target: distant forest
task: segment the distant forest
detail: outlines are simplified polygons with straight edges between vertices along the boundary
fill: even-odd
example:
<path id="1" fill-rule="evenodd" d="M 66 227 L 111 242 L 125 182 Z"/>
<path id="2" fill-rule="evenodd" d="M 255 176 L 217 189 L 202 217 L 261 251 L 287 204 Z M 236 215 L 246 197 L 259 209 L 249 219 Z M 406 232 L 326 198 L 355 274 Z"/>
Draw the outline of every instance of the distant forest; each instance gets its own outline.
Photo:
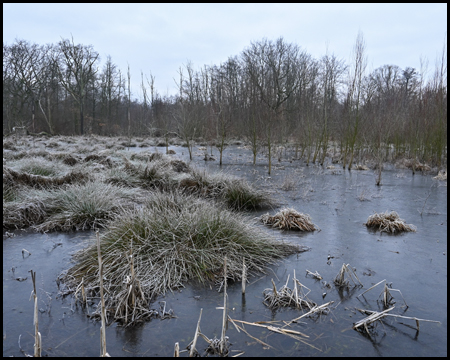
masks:
<path id="1" fill-rule="evenodd" d="M 333 55 L 326 54 L 317 60 L 295 43 L 288 43 L 282 38 L 275 40 L 264 39 L 253 42 L 239 54 L 228 58 L 224 63 L 195 69 L 191 62 L 179 66 L 177 79 L 178 93 L 174 96 L 162 96 L 157 89 L 154 75 L 141 74 L 141 100 L 134 99 L 130 90 L 130 69 L 119 69 L 109 56 L 101 67 L 99 55 L 91 45 L 74 44 L 73 39 L 64 39 L 56 44 L 41 45 L 18 39 L 12 44 L 3 44 L 3 135 L 12 134 L 14 128 L 23 127 L 31 134 L 43 132 L 61 135 L 143 136 L 180 137 L 190 146 L 191 142 L 201 140 L 217 147 L 222 151 L 231 137 L 241 139 L 253 148 L 254 158 L 263 145 L 268 152 L 270 160 L 276 144 L 292 143 L 309 161 L 323 162 L 330 140 L 338 148 L 349 168 L 356 153 L 364 149 L 381 159 L 390 153 L 432 163 L 440 167 L 447 158 L 447 64 L 445 44 L 433 68 L 427 70 L 427 61 L 423 59 L 421 69 L 386 64 L 368 73 L 367 68 L 367 51 L 363 35 L 359 32 L 353 48 L 353 57 L 349 64 Z"/>

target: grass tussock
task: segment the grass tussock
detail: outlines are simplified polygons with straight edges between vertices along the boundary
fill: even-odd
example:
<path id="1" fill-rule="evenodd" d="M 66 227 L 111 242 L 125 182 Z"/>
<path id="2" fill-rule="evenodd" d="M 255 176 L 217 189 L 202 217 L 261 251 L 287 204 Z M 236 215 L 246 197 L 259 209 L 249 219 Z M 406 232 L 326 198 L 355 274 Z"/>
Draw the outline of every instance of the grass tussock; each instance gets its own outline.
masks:
<path id="1" fill-rule="evenodd" d="M 205 171 L 200 171 L 195 169 L 191 169 L 188 177 L 183 178 L 179 183 L 178 187 L 189 193 L 217 200 L 223 203 L 229 208 L 237 210 L 250 210 L 272 206 L 276 203 L 267 192 L 255 188 L 245 180 L 222 172 L 210 174 Z"/>
<path id="2" fill-rule="evenodd" d="M 131 189 L 111 184 L 106 184 L 99 181 L 90 181 L 84 184 L 74 184 L 65 188 L 50 190 L 42 196 L 47 198 L 49 216 L 45 221 L 38 225 L 33 226 L 38 231 L 51 231 L 58 230 L 62 231 L 94 229 L 104 227 L 107 221 L 115 217 L 117 213 L 128 207 L 132 207 L 133 201 L 141 194 L 135 189 Z"/>
<path id="3" fill-rule="evenodd" d="M 404 220 L 400 219 L 398 214 L 394 211 L 390 212 L 386 211 L 385 213 L 376 213 L 370 216 L 365 224 L 369 228 L 373 228 L 376 230 L 380 230 L 380 232 L 394 233 L 403 232 L 416 232 L 416 227 L 411 224 L 406 224 Z"/>
<path id="4" fill-rule="evenodd" d="M 20 192 L 16 187 L 13 197 L 10 201 L 5 201 L 5 197 L 3 200 L 3 229 L 17 229 L 29 227 L 44 222 L 48 215 L 48 208 L 46 200 L 38 196 L 29 196 L 24 200 L 18 200 L 21 196 Z"/>
<path id="5" fill-rule="evenodd" d="M 319 229 L 312 221 L 309 215 L 297 212 L 295 209 L 289 208 L 284 208 L 271 217 L 268 213 L 261 216 L 260 219 L 264 224 L 272 227 L 284 230 L 314 231 Z"/>
<path id="6" fill-rule="evenodd" d="M 35 188 L 46 188 L 85 181 L 89 178 L 87 174 L 80 171 L 72 171 L 63 176 L 53 176 L 36 175 L 25 172 L 18 172 L 10 168 L 3 166 L 3 182 L 10 183 L 25 185 Z"/>
<path id="7" fill-rule="evenodd" d="M 32 189 L 23 185 L 17 185 L 5 190 L 9 197 L 8 201 L 3 200 L 3 228 L 9 229 L 31 227 L 38 231 L 52 231 L 57 230 L 62 231 L 94 229 L 104 226 L 107 221 L 115 217 L 122 209 L 133 206 L 144 192 L 137 189 L 131 189 L 111 184 L 106 184 L 100 181 L 89 181 L 85 183 L 77 183 L 54 188 Z"/>
<path id="8" fill-rule="evenodd" d="M 247 210 L 272 206 L 274 202 L 266 191 L 260 190 L 255 188 L 245 180 L 223 172 L 212 174 L 191 167 L 183 161 L 174 159 L 167 155 L 160 153 L 153 153 L 151 157 L 145 162 L 134 162 L 123 157 L 124 165 L 124 169 L 131 175 L 136 176 L 140 179 L 142 187 L 149 189 L 158 189 L 164 191 L 169 191 L 180 190 L 188 194 L 216 200 L 224 203 L 227 207 L 238 210 Z"/>
<path id="9" fill-rule="evenodd" d="M 60 176 L 66 173 L 69 168 L 59 162 L 54 162 L 40 156 L 32 157 L 27 156 L 13 163 L 11 167 L 18 172 L 33 175 L 51 177 L 55 177 Z"/>
<path id="10" fill-rule="evenodd" d="M 128 260 L 131 252 L 134 263 L 134 273 L 146 298 L 151 298 L 168 290 L 182 286 L 187 280 L 194 279 L 202 282 L 220 277 L 223 267 L 223 258 L 227 257 L 227 277 L 237 281 L 242 273 L 243 257 L 249 271 L 263 271 L 266 264 L 273 263 L 279 258 L 299 251 L 296 246 L 276 241 L 263 231 L 254 227 L 248 219 L 236 213 L 219 207 L 208 201 L 176 191 L 174 192 L 153 192 L 143 207 L 125 211 L 111 222 L 100 236 L 100 243 L 103 260 L 103 274 L 105 279 L 106 305 L 115 320 L 124 320 L 122 316 L 116 311 L 127 295 L 123 280 L 130 276 L 130 265 Z M 77 263 L 64 274 L 62 278 L 70 288 L 76 289 L 84 277 L 84 287 L 95 297 L 99 290 L 97 250 L 96 246 L 92 245 L 76 254 Z"/>

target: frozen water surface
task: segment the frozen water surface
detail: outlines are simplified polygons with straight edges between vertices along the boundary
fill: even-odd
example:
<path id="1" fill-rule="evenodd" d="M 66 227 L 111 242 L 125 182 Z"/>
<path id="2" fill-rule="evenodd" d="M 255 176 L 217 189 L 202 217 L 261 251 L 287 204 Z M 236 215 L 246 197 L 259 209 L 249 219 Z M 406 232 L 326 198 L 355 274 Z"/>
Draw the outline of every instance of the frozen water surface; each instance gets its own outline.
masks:
<path id="1" fill-rule="evenodd" d="M 257 165 L 253 167 L 250 151 L 232 145 L 225 150 L 223 170 L 247 179 L 272 192 L 281 207 L 247 214 L 253 218 L 267 212 L 274 213 L 282 207 L 290 207 L 310 215 L 313 222 L 322 230 L 311 233 L 285 232 L 267 228 L 275 237 L 309 247 L 309 251 L 288 257 L 268 269 L 267 273 L 249 279 L 245 297 L 241 293 L 241 283 L 228 284 L 229 314 L 231 318 L 250 322 L 261 321 L 279 321 L 278 326 L 301 315 L 299 310 L 288 308 L 272 311 L 262 304 L 263 290 L 271 286 L 272 278 L 279 289 L 295 269 L 298 280 L 312 291 L 307 297 L 319 304 L 334 300 L 331 313 L 292 324 L 290 328 L 309 335 L 309 343 L 320 351 L 285 335 L 274 333 L 264 328 L 245 325 L 247 332 L 271 346 L 267 348 L 242 332 L 238 333 L 232 324 L 228 324 L 227 335 L 232 345 L 230 349 L 243 351 L 245 356 L 447 356 L 447 184 L 432 177 L 390 167 L 382 173 L 382 186 L 376 187 L 373 171 L 344 171 L 339 164 L 333 169 L 311 165 L 306 167 L 303 161 L 274 161 L 271 177 L 267 175 L 267 160 L 258 155 Z M 15 231 L 15 237 L 3 239 L 3 356 L 22 356 L 17 343 L 21 334 L 21 349 L 33 354 L 33 302 L 29 301 L 32 288 L 30 269 L 36 271 L 40 313 L 39 328 L 42 335 L 43 356 L 98 356 L 100 352 L 99 323 L 88 319 L 85 310 L 75 306 L 71 298 L 59 299 L 55 280 L 60 272 L 69 267 L 72 253 L 94 239 L 93 232 L 39 234 L 28 231 Z M 193 338 L 199 314 L 202 307 L 201 332 L 211 338 L 220 336 L 223 311 L 215 309 L 223 304 L 223 295 L 217 289 L 189 283 L 186 288 L 169 293 L 152 303 L 153 308 L 159 309 L 158 301 L 166 301 L 166 309 L 172 308 L 177 318 L 162 320 L 154 319 L 138 327 L 125 329 L 114 324 L 108 327 L 106 333 L 107 351 L 113 356 L 172 356 L 176 341 L 183 350 Z M 353 323 L 365 317 L 354 308 L 380 310 L 376 300 L 383 287 L 379 286 L 365 295 L 366 300 L 356 296 L 383 279 L 402 292 L 409 307 L 405 312 L 400 294 L 392 292 L 396 302 L 392 313 L 424 319 L 437 320 L 442 324 L 420 322 L 420 332 L 415 331 L 415 321 L 389 317 L 378 324 L 371 338 L 351 329 Z M 417 232 L 394 235 L 370 231 L 363 225 L 373 212 L 396 211 L 403 220 L 417 227 Z M 355 268 L 364 288 L 340 291 L 332 285 L 331 289 L 325 287 L 323 281 L 331 283 L 344 262 Z M 196 167 L 207 167 L 209 171 L 220 171 L 217 161 L 202 161 L 201 151 L 194 149 Z M 181 147 L 172 147 L 183 160 L 188 161 L 188 150 Z M 323 282 L 306 275 L 306 269 L 321 274 Z M 208 344 L 200 338 L 196 346 L 202 354 Z M 281 184 L 294 183 L 292 190 L 281 190 Z M 22 256 L 22 248 L 32 252 L 30 256 Z M 28 279 L 22 281 L 14 280 L 19 277 Z M 264 226 L 256 221 L 255 226 Z"/>

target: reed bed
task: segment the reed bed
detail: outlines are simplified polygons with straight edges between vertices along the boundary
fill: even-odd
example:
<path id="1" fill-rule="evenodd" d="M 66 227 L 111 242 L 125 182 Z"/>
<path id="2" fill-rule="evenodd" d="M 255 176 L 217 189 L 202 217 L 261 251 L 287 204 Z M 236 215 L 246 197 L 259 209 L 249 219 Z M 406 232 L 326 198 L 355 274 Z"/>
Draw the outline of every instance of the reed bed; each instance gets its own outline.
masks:
<path id="1" fill-rule="evenodd" d="M 284 230 L 314 231 L 319 229 L 312 221 L 309 215 L 297 212 L 295 209 L 289 208 L 284 208 L 271 217 L 268 213 L 261 216 L 260 220 L 266 225 Z"/>
<path id="2" fill-rule="evenodd" d="M 112 318 L 119 321 L 125 321 L 124 315 L 119 313 L 118 308 L 128 294 L 125 280 L 131 275 L 128 260 L 131 254 L 134 262 L 134 272 L 144 297 L 149 301 L 157 295 L 163 294 L 168 290 L 182 286 L 187 280 L 212 281 L 222 275 L 223 258 L 227 256 L 227 278 L 238 281 L 242 273 L 242 265 L 244 256 L 247 269 L 252 272 L 264 271 L 265 266 L 282 257 L 299 251 L 297 246 L 276 241 L 263 231 L 252 226 L 251 221 L 241 215 L 222 208 L 208 201 L 176 191 L 172 192 L 161 192 L 155 191 L 149 195 L 143 207 L 125 210 L 106 226 L 106 230 L 100 235 L 101 249 L 104 267 L 106 308 L 112 313 Z M 83 279 L 86 290 L 92 296 L 98 296 L 98 275 L 97 250 L 95 246 L 90 246 L 76 254 L 77 263 L 60 277 L 72 290 L 77 288 Z M 134 323 L 142 320 L 141 313 L 136 313 Z"/>
<path id="3" fill-rule="evenodd" d="M 404 220 L 400 219 L 398 214 L 394 211 L 390 212 L 386 211 L 385 213 L 376 213 L 370 216 L 367 221 L 364 225 L 370 228 L 374 228 L 376 230 L 380 230 L 380 232 L 394 233 L 403 232 L 416 232 L 416 227 L 411 224 L 406 224 Z"/>
<path id="4" fill-rule="evenodd" d="M 45 197 L 48 199 L 49 217 L 42 223 L 32 227 L 38 231 L 51 231 L 58 230 L 62 231 L 94 229 L 104 227 L 107 221 L 115 217 L 126 208 L 132 207 L 138 197 L 142 195 L 137 189 L 130 189 L 115 185 L 103 183 L 99 181 L 90 181 L 85 184 L 73 184 L 65 188 L 51 189 Z"/>

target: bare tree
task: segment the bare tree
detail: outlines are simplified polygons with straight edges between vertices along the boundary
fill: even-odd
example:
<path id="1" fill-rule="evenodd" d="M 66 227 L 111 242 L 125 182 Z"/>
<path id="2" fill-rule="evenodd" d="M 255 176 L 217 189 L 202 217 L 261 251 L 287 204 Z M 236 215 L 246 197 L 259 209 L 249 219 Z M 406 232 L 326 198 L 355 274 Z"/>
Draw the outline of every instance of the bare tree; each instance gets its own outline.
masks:
<path id="1" fill-rule="evenodd" d="M 361 115 L 360 109 L 362 92 L 364 75 L 367 64 L 366 47 L 362 31 L 359 31 L 353 51 L 353 63 L 349 72 L 349 78 L 347 98 L 348 120 L 348 136 L 349 136 L 344 157 L 344 167 L 345 169 L 347 151 L 350 151 L 350 160 L 348 164 L 348 169 L 351 170 L 354 155 L 355 145 L 358 135 L 360 125 Z"/>
<path id="2" fill-rule="evenodd" d="M 56 59 L 58 66 L 58 71 L 62 85 L 70 94 L 79 106 L 80 118 L 80 134 L 84 134 L 84 116 L 86 96 L 89 83 L 98 70 L 95 65 L 99 57 L 99 54 L 93 50 L 92 46 L 87 46 L 79 44 L 75 45 L 72 37 L 72 42 L 65 38 L 59 43 L 59 47 L 63 65 Z"/>
<path id="3" fill-rule="evenodd" d="M 265 127 L 265 138 L 268 149 L 269 167 L 269 175 L 271 172 L 271 168 L 273 128 L 275 124 L 284 110 L 283 106 L 286 101 L 294 92 L 300 84 L 300 80 L 296 73 L 298 62 L 299 47 L 294 44 L 287 44 L 281 36 L 276 42 L 269 41 L 265 39 L 260 42 L 255 42 L 242 53 L 246 71 L 251 80 L 256 86 L 258 90 L 261 103 L 265 105 L 267 109 L 264 123 Z"/>
<path id="4" fill-rule="evenodd" d="M 198 131 L 198 127 L 202 116 L 201 112 L 200 95 L 198 84 L 196 84 L 194 70 L 191 62 L 188 62 L 185 66 L 187 73 L 187 77 L 183 77 L 183 70 L 180 66 L 179 72 L 180 80 L 177 84 L 180 92 L 175 109 L 175 111 L 173 115 L 178 125 L 178 134 L 186 143 L 191 161 L 193 158 L 193 151 L 194 139 Z"/>
<path id="5" fill-rule="evenodd" d="M 321 165 L 323 165 L 328 146 L 329 134 L 329 122 L 335 107 L 338 101 L 338 93 L 337 88 L 340 83 L 346 67 L 343 61 L 336 58 L 336 56 L 327 54 L 320 59 L 321 98 L 322 96 L 321 113 L 322 121 L 318 144 L 312 162 L 315 163 L 317 155 L 318 155 L 320 150 L 322 150 L 322 156 L 320 162 Z"/>

